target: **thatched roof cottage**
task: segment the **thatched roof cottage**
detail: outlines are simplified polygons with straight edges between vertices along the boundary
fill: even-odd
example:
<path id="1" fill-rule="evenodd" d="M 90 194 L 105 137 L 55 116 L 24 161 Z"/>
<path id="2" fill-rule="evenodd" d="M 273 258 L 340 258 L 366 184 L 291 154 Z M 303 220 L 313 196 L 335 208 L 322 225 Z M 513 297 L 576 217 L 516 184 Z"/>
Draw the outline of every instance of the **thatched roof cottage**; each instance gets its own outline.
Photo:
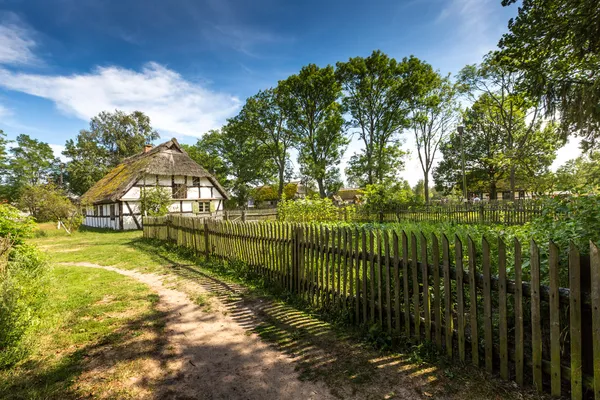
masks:
<path id="1" fill-rule="evenodd" d="M 169 213 L 213 215 L 223 210 L 223 203 L 228 197 L 227 192 L 212 175 L 188 156 L 176 139 L 172 139 L 155 147 L 146 146 L 143 153 L 127 158 L 100 180 L 82 196 L 81 200 L 86 206 L 84 225 L 118 230 L 141 229 L 142 223 L 140 208 L 140 199 L 144 188 L 162 187 L 172 193 L 172 203 L 169 209 Z"/>

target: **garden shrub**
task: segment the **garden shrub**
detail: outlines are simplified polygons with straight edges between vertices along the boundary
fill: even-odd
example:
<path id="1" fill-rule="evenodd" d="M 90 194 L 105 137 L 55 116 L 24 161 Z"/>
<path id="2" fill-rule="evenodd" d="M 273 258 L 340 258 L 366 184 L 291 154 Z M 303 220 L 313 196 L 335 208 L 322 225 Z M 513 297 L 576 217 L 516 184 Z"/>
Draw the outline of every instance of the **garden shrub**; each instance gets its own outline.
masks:
<path id="1" fill-rule="evenodd" d="M 340 220 L 341 214 L 340 208 L 333 204 L 332 200 L 328 198 L 321 198 L 316 194 L 303 199 L 291 200 L 286 200 L 284 196 L 278 205 L 278 219 L 287 222 L 335 222 Z"/>
<path id="2" fill-rule="evenodd" d="M 36 226 L 31 217 L 23 217 L 17 209 L 8 205 L 0 205 L 0 245 L 4 254 L 0 259 L 0 368 L 5 368 L 14 364 L 27 354 L 27 333 L 33 327 L 42 307 L 45 292 L 46 262 L 42 254 L 34 246 L 24 243 L 24 239 L 32 235 Z"/>

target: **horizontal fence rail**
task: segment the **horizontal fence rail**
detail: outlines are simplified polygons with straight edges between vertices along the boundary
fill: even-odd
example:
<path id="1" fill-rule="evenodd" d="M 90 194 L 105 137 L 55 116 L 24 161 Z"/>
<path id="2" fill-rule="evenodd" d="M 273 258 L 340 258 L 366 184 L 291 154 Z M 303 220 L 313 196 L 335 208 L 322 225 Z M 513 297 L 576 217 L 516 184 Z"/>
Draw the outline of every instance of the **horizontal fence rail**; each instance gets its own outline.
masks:
<path id="1" fill-rule="evenodd" d="M 583 255 L 572 245 L 564 255 L 553 243 L 543 250 L 533 241 L 523 248 L 519 241 L 490 243 L 485 238 L 477 243 L 469 238 L 465 244 L 457 237 L 382 229 L 372 229 L 272 222 L 247 222 L 220 221 L 171 215 L 144 218 L 144 237 L 172 242 L 207 256 L 242 262 L 269 282 L 284 287 L 313 305 L 350 315 L 354 324 L 378 325 L 382 331 L 404 335 L 418 341 L 432 342 L 447 355 L 521 384 L 532 384 L 539 392 L 546 391 L 555 396 L 570 394 L 573 399 L 591 398 L 600 399 L 600 254 L 596 245 L 590 242 L 590 255 Z"/>

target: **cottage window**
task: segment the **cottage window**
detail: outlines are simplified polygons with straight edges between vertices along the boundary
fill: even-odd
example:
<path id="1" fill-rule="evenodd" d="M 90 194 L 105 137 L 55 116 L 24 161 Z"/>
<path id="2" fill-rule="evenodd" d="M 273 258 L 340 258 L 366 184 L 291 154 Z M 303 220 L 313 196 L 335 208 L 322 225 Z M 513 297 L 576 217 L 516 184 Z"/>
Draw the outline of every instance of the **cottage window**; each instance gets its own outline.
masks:
<path id="1" fill-rule="evenodd" d="M 193 177 L 192 180 L 193 182 L 193 186 L 200 186 L 200 177 Z"/>
<path id="2" fill-rule="evenodd" d="M 116 205 L 112 204 L 110 206 L 110 218 L 111 220 L 115 220 L 115 206 Z"/>
<path id="3" fill-rule="evenodd" d="M 100 213 L 99 213 L 102 218 L 104 215 L 104 205 L 100 205 L 99 207 L 100 211 Z"/>
<path id="4" fill-rule="evenodd" d="M 198 202 L 198 212 L 203 213 L 204 213 L 210 212 L 210 201 L 200 201 L 202 202 Z"/>
<path id="5" fill-rule="evenodd" d="M 172 198 L 177 199 L 186 199 L 187 197 L 187 186 L 184 184 L 176 184 L 174 183 L 172 187 Z"/>

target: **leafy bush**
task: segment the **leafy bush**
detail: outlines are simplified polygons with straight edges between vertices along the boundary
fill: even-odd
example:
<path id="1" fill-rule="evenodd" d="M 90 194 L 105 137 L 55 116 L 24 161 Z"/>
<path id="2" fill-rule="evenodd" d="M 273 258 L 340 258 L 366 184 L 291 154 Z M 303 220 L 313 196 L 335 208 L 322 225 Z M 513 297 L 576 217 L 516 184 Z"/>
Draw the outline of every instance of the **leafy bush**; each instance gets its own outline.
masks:
<path id="1" fill-rule="evenodd" d="M 278 217 L 281 221 L 292 222 L 332 222 L 340 220 L 340 209 L 334 205 L 331 199 L 327 198 L 320 198 L 317 194 L 302 199 L 292 200 L 286 200 L 285 197 L 278 203 Z"/>
<path id="2" fill-rule="evenodd" d="M 23 209 L 28 211 L 34 217 L 37 222 L 58 221 L 62 222 L 69 230 L 77 229 L 83 221 L 83 216 L 80 209 L 67 197 L 62 189 L 52 184 L 28 186 L 23 189 L 19 201 L 19 206 Z"/>
<path id="3" fill-rule="evenodd" d="M 24 239 L 32 236 L 36 226 L 33 218 L 25 216 L 16 208 L 7 204 L 0 204 L 0 238 L 8 238 L 13 243 L 18 245 L 22 243 Z"/>
<path id="4" fill-rule="evenodd" d="M 0 266 L 0 368 L 5 368 L 12 365 L 24 357 L 27 353 L 29 346 L 27 346 L 27 333 L 35 323 L 43 304 L 45 290 L 46 262 L 42 254 L 33 246 L 22 244 L 12 249 L 7 262 Z"/>
<path id="5" fill-rule="evenodd" d="M 168 206 L 172 203 L 171 196 L 168 190 L 165 190 L 157 186 L 158 187 L 147 189 L 143 189 L 140 205 L 142 214 L 154 217 L 168 215 Z"/>

